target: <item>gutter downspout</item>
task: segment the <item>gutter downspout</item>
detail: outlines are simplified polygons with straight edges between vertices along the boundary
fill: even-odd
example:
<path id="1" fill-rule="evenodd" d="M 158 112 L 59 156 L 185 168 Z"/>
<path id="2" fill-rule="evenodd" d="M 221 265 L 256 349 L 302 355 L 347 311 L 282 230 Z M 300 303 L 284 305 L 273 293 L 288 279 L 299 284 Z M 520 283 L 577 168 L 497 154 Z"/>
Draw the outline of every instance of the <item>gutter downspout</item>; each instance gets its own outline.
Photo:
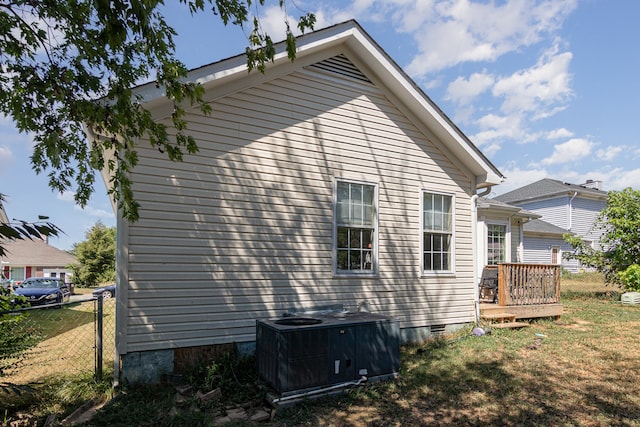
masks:
<path id="1" fill-rule="evenodd" d="M 479 197 L 483 197 L 491 192 L 493 186 L 489 186 L 480 193 L 471 196 L 472 214 L 472 244 L 474 256 L 473 257 L 473 269 L 474 291 L 474 300 L 476 324 L 478 323 L 480 318 L 479 295 L 478 280 L 479 282 L 478 270 L 479 258 L 477 228 L 478 221 L 477 214 L 477 201 Z"/>
<path id="2" fill-rule="evenodd" d="M 569 220 L 568 222 L 568 226 L 567 230 L 570 231 L 571 231 L 572 227 L 572 203 L 576 196 L 577 196 L 578 192 L 576 191 L 571 198 L 568 205 L 568 216 Z"/>

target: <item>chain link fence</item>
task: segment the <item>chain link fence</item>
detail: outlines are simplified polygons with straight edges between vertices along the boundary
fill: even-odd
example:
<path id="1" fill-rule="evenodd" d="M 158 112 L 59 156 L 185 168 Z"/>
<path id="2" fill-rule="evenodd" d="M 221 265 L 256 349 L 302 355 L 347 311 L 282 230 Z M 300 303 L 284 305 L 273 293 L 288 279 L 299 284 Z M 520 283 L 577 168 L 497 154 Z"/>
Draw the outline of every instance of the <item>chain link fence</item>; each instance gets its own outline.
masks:
<path id="1" fill-rule="evenodd" d="M 103 372 L 113 367 L 115 347 L 115 299 L 86 299 L 53 306 L 22 309 L 0 314 L 0 386 L 4 385 L 19 386 L 42 382 L 51 377 L 60 377 L 93 371 L 97 377 L 101 377 Z"/>

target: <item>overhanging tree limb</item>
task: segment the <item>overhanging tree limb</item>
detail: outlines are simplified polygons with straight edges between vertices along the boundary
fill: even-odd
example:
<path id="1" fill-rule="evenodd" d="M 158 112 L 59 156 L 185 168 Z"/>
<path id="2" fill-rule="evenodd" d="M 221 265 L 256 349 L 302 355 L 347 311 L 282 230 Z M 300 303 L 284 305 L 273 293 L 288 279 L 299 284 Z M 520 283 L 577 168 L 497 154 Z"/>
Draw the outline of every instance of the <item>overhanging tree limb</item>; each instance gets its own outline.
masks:
<path id="1" fill-rule="evenodd" d="M 137 164 L 136 142 L 143 137 L 171 160 L 180 161 L 184 154 L 197 152 L 197 142 L 186 132 L 185 109 L 194 105 L 207 115 L 212 109 L 203 99 L 204 89 L 200 84 L 184 81 L 188 70 L 176 56 L 174 40 L 176 33 L 161 13 L 162 1 L 134 0 L 87 1 L 83 0 L 43 1 L 18 0 L 0 3 L 0 112 L 12 118 L 18 130 L 32 134 L 35 143 L 31 163 L 36 173 L 48 173 L 50 187 L 58 192 L 73 190 L 77 204 L 85 206 L 94 189 L 94 170 L 107 167 L 112 177 L 107 190 L 127 220 L 138 220 L 138 208 L 127 175 Z M 191 14 L 206 13 L 228 25 L 249 26 L 247 57 L 248 70 L 265 71 L 265 64 L 274 59 L 275 51 L 271 37 L 261 29 L 259 15 L 265 0 L 181 0 Z M 154 79 L 174 105 L 170 125 L 177 130 L 172 138 L 168 136 L 167 125 L 155 122 L 140 98 L 132 90 L 140 81 Z M 295 39 L 285 18 L 287 52 L 290 59 L 295 59 Z M 302 31 L 313 28 L 315 16 L 304 13 L 296 26 Z M 85 125 L 99 134 L 119 137 L 93 138 L 87 143 L 84 130 Z M 108 160 L 105 153 L 116 153 L 116 161 Z M 279 0 L 278 4 L 284 11 L 285 1 Z"/>

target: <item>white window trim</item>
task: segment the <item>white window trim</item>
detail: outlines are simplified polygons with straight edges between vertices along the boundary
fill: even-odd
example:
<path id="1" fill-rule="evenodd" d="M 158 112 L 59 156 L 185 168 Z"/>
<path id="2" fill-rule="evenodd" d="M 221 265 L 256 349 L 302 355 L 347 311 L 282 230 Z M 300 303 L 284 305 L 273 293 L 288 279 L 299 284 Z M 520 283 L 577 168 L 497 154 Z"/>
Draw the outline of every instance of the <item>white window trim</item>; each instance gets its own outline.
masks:
<path id="1" fill-rule="evenodd" d="M 425 277 L 448 276 L 446 277 L 455 276 L 456 266 L 456 194 L 426 189 L 420 189 L 419 201 L 419 237 L 420 247 L 418 264 L 420 269 L 420 276 Z M 451 197 L 452 213 L 451 249 L 450 264 L 451 270 L 424 270 L 424 197 L 425 193 Z"/>
<path id="2" fill-rule="evenodd" d="M 488 229 L 490 225 L 497 225 L 506 226 L 505 239 L 505 263 L 511 263 L 511 225 L 510 221 L 504 220 L 484 219 L 483 236 L 484 258 L 484 266 L 490 265 L 488 263 Z"/>
<path id="3" fill-rule="evenodd" d="M 334 277 L 370 277 L 378 275 L 378 268 L 379 264 L 378 259 L 378 220 L 379 186 L 377 182 L 359 180 L 337 177 L 335 176 L 333 190 L 333 217 L 332 260 Z M 367 185 L 374 187 L 374 226 L 373 246 L 372 255 L 372 262 L 373 266 L 372 270 L 338 270 L 337 265 L 337 201 L 338 193 L 337 188 L 339 182 Z"/>

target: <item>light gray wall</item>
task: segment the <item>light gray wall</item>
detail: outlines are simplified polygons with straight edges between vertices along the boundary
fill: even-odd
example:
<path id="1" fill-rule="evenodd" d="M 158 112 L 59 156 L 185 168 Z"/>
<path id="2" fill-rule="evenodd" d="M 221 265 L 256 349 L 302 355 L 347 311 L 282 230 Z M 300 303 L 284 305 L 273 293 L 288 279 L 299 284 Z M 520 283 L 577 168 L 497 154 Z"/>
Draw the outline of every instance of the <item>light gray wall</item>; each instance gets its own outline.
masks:
<path id="1" fill-rule="evenodd" d="M 255 340 L 255 320 L 279 315 L 291 308 L 343 303 L 351 311 L 366 300 L 374 312 L 398 317 L 402 328 L 471 322 L 475 320 L 471 205 L 472 179 L 447 150 L 421 132 L 387 97 L 382 87 L 308 69 L 217 99 L 210 118 L 193 112 L 187 117 L 189 127 L 199 146 L 199 152 L 176 164 L 165 160 L 166 156 L 139 143 L 139 163 L 132 175 L 141 220 L 128 226 L 128 245 L 120 250 L 128 265 L 125 281 L 129 288 L 120 300 L 126 304 L 125 317 L 120 319 L 120 353 Z M 335 177 L 377 183 L 379 192 L 379 274 L 375 277 L 336 277 L 333 272 L 333 191 Z M 455 274 L 431 276 L 421 274 L 420 211 L 421 189 L 455 195 Z"/>

